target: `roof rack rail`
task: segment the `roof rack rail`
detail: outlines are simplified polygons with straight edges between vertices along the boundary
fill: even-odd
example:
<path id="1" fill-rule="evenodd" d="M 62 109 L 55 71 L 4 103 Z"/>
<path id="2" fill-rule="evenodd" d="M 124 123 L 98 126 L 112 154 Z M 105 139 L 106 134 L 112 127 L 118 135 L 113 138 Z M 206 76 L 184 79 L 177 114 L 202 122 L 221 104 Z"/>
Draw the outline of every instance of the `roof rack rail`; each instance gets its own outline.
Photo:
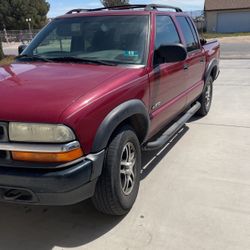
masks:
<path id="1" fill-rule="evenodd" d="M 145 8 L 145 5 L 135 4 L 133 5 L 124 5 L 116 6 L 104 7 L 95 9 L 91 9 L 88 11 L 94 11 L 109 10 L 117 10 L 132 9 L 141 8 Z"/>
<path id="2" fill-rule="evenodd" d="M 65 14 L 71 14 L 85 12 L 90 11 L 87 9 L 73 9 L 69 11 Z"/>
<path id="3" fill-rule="evenodd" d="M 74 9 L 66 13 L 67 14 L 71 14 L 83 12 L 90 12 L 106 10 L 118 10 L 135 9 L 144 9 L 145 11 L 149 11 L 161 9 L 172 9 L 176 11 L 177 12 L 182 12 L 182 8 L 181 10 L 180 8 L 168 5 L 152 4 L 135 4 L 133 5 L 126 5 L 118 6 L 106 7 L 91 9 Z"/>
<path id="4" fill-rule="evenodd" d="M 146 4 L 145 10 L 149 10 L 147 11 L 153 10 L 157 10 L 161 8 L 162 9 L 172 9 L 176 11 L 177 12 L 182 12 L 182 9 L 178 7 L 168 5 L 154 4 L 148 4 L 147 6 Z"/>

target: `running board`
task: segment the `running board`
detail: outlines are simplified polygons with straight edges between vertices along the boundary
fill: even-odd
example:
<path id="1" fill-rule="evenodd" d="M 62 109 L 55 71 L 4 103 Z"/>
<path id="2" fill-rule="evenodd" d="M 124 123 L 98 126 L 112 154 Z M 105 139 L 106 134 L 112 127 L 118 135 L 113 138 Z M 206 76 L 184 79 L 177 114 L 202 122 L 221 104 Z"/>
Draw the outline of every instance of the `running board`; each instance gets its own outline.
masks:
<path id="1" fill-rule="evenodd" d="M 195 115 L 196 112 L 200 109 L 201 105 L 199 102 L 195 102 L 197 103 L 190 109 L 175 123 L 162 134 L 157 140 L 150 142 L 147 143 L 143 148 L 143 150 L 149 151 L 151 150 L 155 150 L 160 148 L 166 144 L 185 124 L 191 117 Z"/>

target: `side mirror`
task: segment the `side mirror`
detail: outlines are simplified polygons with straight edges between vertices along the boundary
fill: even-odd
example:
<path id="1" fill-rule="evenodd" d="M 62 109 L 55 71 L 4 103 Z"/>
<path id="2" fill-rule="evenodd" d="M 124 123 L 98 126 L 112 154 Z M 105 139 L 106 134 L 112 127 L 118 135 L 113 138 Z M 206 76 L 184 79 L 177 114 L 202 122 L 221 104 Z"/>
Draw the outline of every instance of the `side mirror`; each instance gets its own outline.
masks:
<path id="1" fill-rule="evenodd" d="M 185 47 L 181 44 L 175 44 L 171 45 L 163 45 L 158 48 L 155 52 L 155 64 L 168 63 L 180 62 L 186 60 L 187 56 L 187 51 Z"/>
<path id="2" fill-rule="evenodd" d="M 200 42 L 203 47 L 207 42 L 207 40 L 203 38 L 202 39 L 201 37 Z"/>
<path id="3" fill-rule="evenodd" d="M 26 49 L 27 45 L 23 44 L 19 46 L 18 49 L 18 53 L 19 55 Z"/>

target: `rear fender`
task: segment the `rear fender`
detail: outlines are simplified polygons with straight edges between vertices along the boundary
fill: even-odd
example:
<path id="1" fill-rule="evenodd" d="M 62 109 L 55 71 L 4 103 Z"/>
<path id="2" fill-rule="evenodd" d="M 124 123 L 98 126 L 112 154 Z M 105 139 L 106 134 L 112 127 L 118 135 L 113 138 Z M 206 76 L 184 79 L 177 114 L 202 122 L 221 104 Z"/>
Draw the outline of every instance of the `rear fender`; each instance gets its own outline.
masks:
<path id="1" fill-rule="evenodd" d="M 206 71 L 204 75 L 204 80 L 206 84 L 207 80 L 212 73 L 212 72 L 214 69 L 215 67 L 216 69 L 216 71 L 214 79 L 216 79 L 216 77 L 218 73 L 219 67 L 219 63 L 218 59 L 215 58 L 211 60 L 207 67 Z"/>

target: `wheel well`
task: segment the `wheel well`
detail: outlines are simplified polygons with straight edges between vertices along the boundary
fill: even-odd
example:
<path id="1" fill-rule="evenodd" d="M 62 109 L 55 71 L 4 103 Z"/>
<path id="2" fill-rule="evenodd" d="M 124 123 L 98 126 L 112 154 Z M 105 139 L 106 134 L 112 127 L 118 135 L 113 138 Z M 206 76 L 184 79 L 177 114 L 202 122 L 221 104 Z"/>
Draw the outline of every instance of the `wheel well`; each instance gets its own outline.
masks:
<path id="1" fill-rule="evenodd" d="M 145 121 L 145 119 L 142 115 L 136 114 L 138 115 L 134 115 L 127 119 L 127 122 L 132 126 L 136 133 L 141 144 L 143 142 L 147 135 L 148 129 L 148 125 Z"/>
<path id="2" fill-rule="evenodd" d="M 215 80 L 217 72 L 217 66 L 214 66 L 211 72 L 211 77 L 212 75 L 213 80 Z"/>
<path id="3" fill-rule="evenodd" d="M 118 125 L 114 131 L 113 132 L 111 138 L 119 128 L 123 126 L 127 125 L 131 126 L 134 130 L 137 136 L 140 143 L 142 143 L 146 137 L 147 136 L 148 128 L 148 124 L 145 117 L 143 115 L 139 114 L 136 114 L 126 119 Z"/>
<path id="4" fill-rule="evenodd" d="M 122 125 L 126 124 L 131 126 L 135 131 L 137 135 L 140 142 L 143 142 L 147 134 L 149 127 L 150 120 L 147 109 L 144 104 L 141 100 L 134 99 L 125 102 L 121 104 L 112 110 L 104 119 L 97 130 L 93 143 L 91 151 L 94 152 L 98 152 L 104 149 L 108 144 L 110 140 L 111 136 L 113 136 L 115 131 Z"/>

